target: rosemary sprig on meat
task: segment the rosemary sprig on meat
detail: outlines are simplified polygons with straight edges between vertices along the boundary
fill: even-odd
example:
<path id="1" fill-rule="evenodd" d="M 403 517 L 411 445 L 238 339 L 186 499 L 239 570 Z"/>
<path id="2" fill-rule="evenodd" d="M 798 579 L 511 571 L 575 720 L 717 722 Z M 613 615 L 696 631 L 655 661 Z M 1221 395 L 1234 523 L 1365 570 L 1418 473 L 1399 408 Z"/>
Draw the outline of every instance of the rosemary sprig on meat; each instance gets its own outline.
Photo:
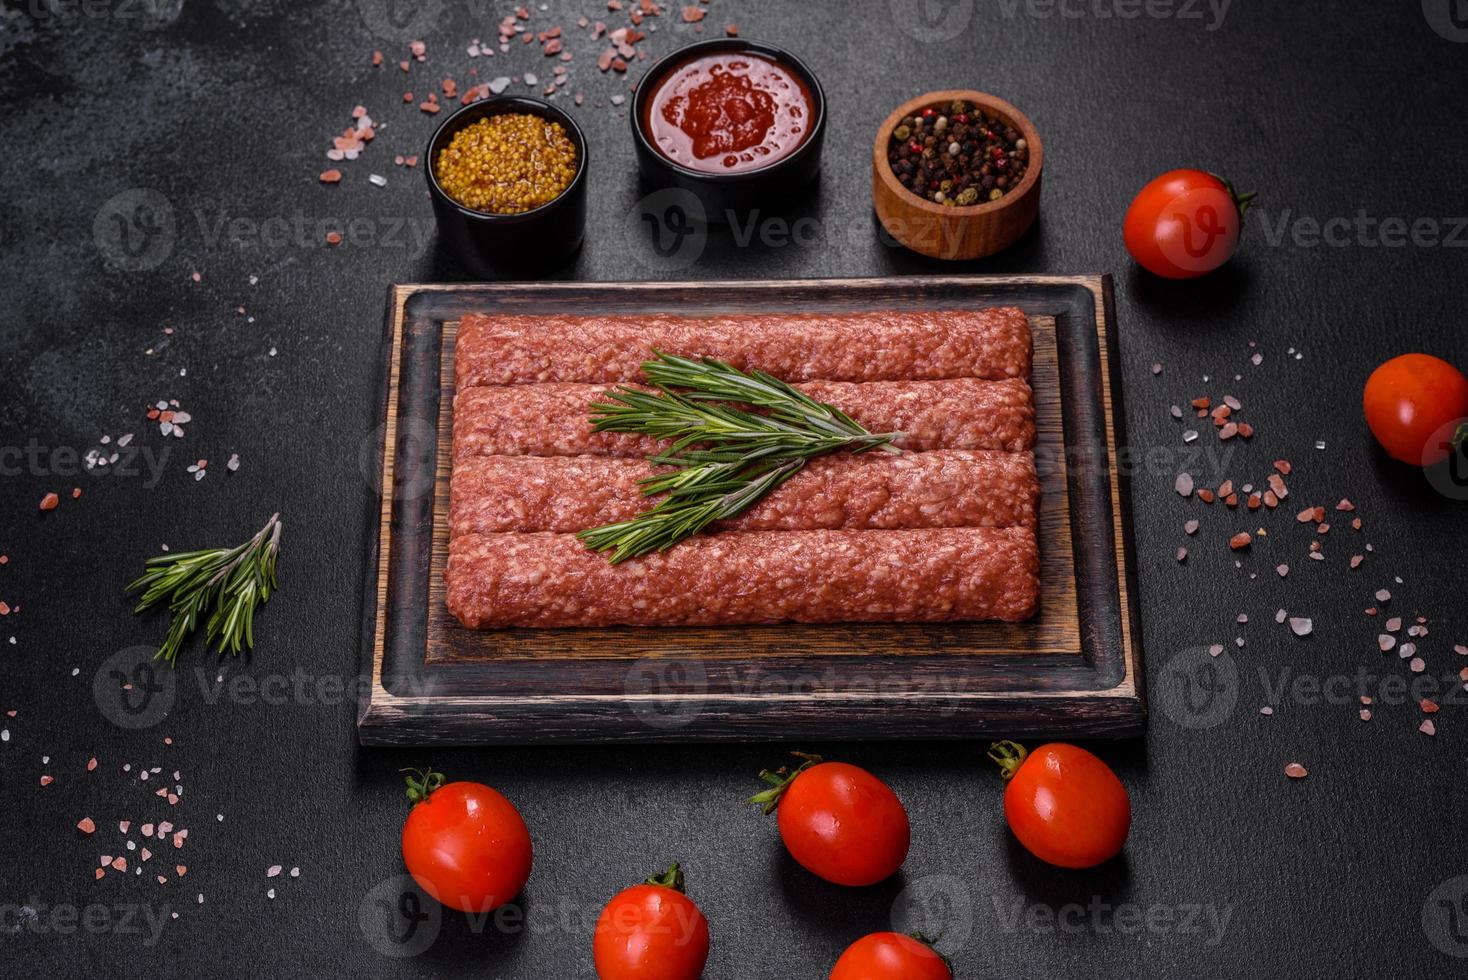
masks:
<path id="1" fill-rule="evenodd" d="M 277 587 L 276 569 L 282 526 L 277 513 L 246 543 L 227 549 L 208 549 L 156 556 L 147 560 L 145 573 L 127 587 L 126 593 L 144 590 L 135 613 L 166 603 L 172 616 L 168 633 L 156 656 L 175 666 L 182 642 L 195 630 L 201 617 L 207 614 L 205 646 L 218 639 L 217 649 L 237 655 L 242 648 L 253 648 L 253 620 L 256 607 L 266 602 Z"/>
<path id="2" fill-rule="evenodd" d="M 643 370 L 656 393 L 621 387 L 608 394 L 610 401 L 592 404 L 593 431 L 642 433 L 673 441 L 670 451 L 653 460 L 674 465 L 689 445 L 702 445 L 701 461 L 710 453 L 725 453 L 724 460 L 736 458 L 734 454 L 755 453 L 766 456 L 808 457 L 841 449 L 862 452 L 881 447 L 899 453 L 891 444 L 898 434 L 873 434 L 836 407 L 814 400 L 782 381 L 761 371 L 746 373 L 712 358 L 694 360 L 658 352 L 655 360 L 644 362 Z M 747 405 L 766 410 L 758 415 L 741 407 Z"/>
<path id="3" fill-rule="evenodd" d="M 610 553 L 612 563 L 667 549 L 718 521 L 737 517 L 797 473 L 810 458 L 837 451 L 861 453 L 878 449 L 899 454 L 893 443 L 899 433 L 873 434 L 836 407 L 811 399 L 785 382 L 759 371 L 746 373 L 711 357 L 697 360 L 659 353 L 642 367 L 655 393 L 622 386 L 608 393 L 607 400 L 591 405 L 593 430 L 642 434 L 671 442 L 669 449 L 648 458 L 654 465 L 667 468 L 640 482 L 645 496 L 665 495 L 657 504 L 633 518 L 580 532 L 577 536 L 593 551 Z"/>

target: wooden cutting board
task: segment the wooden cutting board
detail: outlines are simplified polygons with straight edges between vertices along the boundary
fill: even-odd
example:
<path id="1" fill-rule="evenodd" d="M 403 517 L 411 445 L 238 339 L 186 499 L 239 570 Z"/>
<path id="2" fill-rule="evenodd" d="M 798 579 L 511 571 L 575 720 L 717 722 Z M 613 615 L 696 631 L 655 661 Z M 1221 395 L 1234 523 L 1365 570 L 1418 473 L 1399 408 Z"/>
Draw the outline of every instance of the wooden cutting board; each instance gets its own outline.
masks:
<path id="1" fill-rule="evenodd" d="M 1038 276 L 671 283 L 526 283 L 394 286 L 389 296 L 384 343 L 381 455 L 367 464 L 384 489 L 371 537 L 363 626 L 364 673 L 371 681 L 359 715 L 359 734 L 364 744 L 493 743 L 975 737 L 979 735 L 1132 735 L 1144 726 L 1138 619 L 1126 487 L 1115 465 L 1121 435 L 1111 278 Z M 974 308 L 1017 305 L 1029 316 L 1034 337 L 1034 387 L 1038 428 L 1036 455 L 1043 490 L 1040 516 L 1041 612 L 1029 623 L 794 625 L 742 627 L 464 630 L 443 603 L 452 422 L 454 345 L 459 318 L 467 312 L 712 313 Z"/>

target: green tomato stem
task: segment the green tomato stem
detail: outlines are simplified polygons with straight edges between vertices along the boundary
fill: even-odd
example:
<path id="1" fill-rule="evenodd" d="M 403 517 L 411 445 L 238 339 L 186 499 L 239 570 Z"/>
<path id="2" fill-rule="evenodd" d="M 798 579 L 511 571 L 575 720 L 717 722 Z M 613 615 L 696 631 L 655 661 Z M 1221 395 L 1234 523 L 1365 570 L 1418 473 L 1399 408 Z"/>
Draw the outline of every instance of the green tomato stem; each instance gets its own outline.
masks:
<path id="1" fill-rule="evenodd" d="M 819 755 L 793 751 L 792 755 L 805 761 L 793 771 L 783 766 L 774 771 L 762 770 L 758 776 L 771 787 L 750 797 L 747 802 L 761 806 L 763 814 L 768 815 L 778 807 L 780 800 L 788 788 L 800 774 L 823 761 Z"/>
<path id="2" fill-rule="evenodd" d="M 426 801 L 432 793 L 444 785 L 446 778 L 444 774 L 435 772 L 430 768 L 422 771 L 415 769 L 400 769 L 400 772 L 408 774 L 405 778 L 406 786 L 406 795 L 413 805 Z"/>
<path id="3" fill-rule="evenodd" d="M 644 884 L 668 888 L 681 893 L 685 891 L 685 877 L 678 862 L 674 861 L 664 873 L 651 875 L 644 880 Z"/>
<path id="4" fill-rule="evenodd" d="M 1002 778 L 1007 781 L 1013 777 L 1023 764 L 1029 752 L 1022 746 L 1015 742 L 1007 740 L 1003 740 L 998 742 L 992 743 L 988 752 L 988 757 L 1000 766 Z"/>

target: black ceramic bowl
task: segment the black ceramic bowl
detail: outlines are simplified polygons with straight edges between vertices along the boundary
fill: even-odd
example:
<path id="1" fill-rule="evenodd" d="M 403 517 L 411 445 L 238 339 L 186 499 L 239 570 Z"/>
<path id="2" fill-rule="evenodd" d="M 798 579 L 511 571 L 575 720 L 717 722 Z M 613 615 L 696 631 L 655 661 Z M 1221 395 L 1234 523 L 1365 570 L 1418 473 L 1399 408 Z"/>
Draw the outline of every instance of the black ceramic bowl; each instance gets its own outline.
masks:
<path id="1" fill-rule="evenodd" d="M 489 278 L 500 271 L 548 270 L 560 265 L 580 248 L 585 231 L 588 156 L 585 136 L 569 114 L 540 99 L 520 96 L 499 96 L 465 105 L 443 120 L 428 144 L 425 171 L 442 246 L 476 276 Z M 538 208 L 515 214 L 496 214 L 473 210 L 457 203 L 441 188 L 436 175 L 436 159 L 458 130 L 483 118 L 510 113 L 532 114 L 562 125 L 578 153 L 575 173 L 569 186 L 556 198 Z"/>
<path id="2" fill-rule="evenodd" d="M 658 60 L 644 75 L 635 91 L 630 114 L 640 175 L 645 183 L 655 189 L 673 187 L 691 191 L 703 204 L 708 221 L 719 223 L 727 221 L 730 210 L 740 215 L 753 210 L 778 210 L 796 201 L 819 174 L 820 158 L 826 123 L 826 104 L 824 92 L 814 73 L 794 55 L 774 45 L 736 38 L 723 38 L 694 43 L 677 50 Z M 761 55 L 785 67 L 804 82 L 811 96 L 812 120 L 807 138 L 791 153 L 766 166 L 738 173 L 710 174 L 687 168 L 664 155 L 654 144 L 642 121 L 649 101 L 669 74 L 687 61 L 705 55 L 725 52 L 748 52 Z"/>

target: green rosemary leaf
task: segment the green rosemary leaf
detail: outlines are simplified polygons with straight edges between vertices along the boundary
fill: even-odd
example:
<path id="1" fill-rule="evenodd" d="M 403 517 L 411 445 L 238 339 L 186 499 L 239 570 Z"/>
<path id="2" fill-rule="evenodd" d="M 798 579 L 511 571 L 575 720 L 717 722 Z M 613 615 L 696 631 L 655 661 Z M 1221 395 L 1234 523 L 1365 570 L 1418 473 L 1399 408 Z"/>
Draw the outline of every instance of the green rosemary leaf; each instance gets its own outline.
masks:
<path id="1" fill-rule="evenodd" d="M 579 532 L 578 537 L 592 551 L 611 552 L 609 559 L 614 564 L 655 551 L 664 551 L 688 537 L 699 533 L 716 521 L 734 518 L 804 467 L 804 459 L 790 459 L 768 464 L 758 464 L 740 474 L 742 478 L 728 481 L 726 490 L 691 496 L 669 496 L 649 510 L 627 520 Z"/>
<path id="2" fill-rule="evenodd" d="M 257 606 L 268 601 L 271 591 L 277 588 L 276 570 L 282 526 L 277 513 L 248 541 L 231 549 L 208 549 L 156 556 L 145 561 L 145 573 L 127 586 L 126 592 L 143 591 L 135 612 L 141 612 L 159 605 L 166 605 L 172 617 L 167 634 L 156 656 L 174 666 L 184 640 L 194 632 L 205 613 L 205 647 L 217 642 L 217 650 L 237 655 L 241 650 L 254 648 L 253 619 Z"/>
<path id="3" fill-rule="evenodd" d="M 591 550 L 608 553 L 613 563 L 668 548 L 718 521 L 737 517 L 800 470 L 808 459 L 835 451 L 900 453 L 893 443 L 900 433 L 873 434 L 835 407 L 813 399 L 773 376 L 757 371 L 747 373 L 715 359 L 696 360 L 655 352 L 655 358 L 642 366 L 655 391 L 619 386 L 591 406 L 593 431 L 650 435 L 671 444 L 648 461 L 661 469 L 640 483 L 644 496 L 663 498 L 648 510 L 631 519 L 583 531 L 578 536 Z"/>

